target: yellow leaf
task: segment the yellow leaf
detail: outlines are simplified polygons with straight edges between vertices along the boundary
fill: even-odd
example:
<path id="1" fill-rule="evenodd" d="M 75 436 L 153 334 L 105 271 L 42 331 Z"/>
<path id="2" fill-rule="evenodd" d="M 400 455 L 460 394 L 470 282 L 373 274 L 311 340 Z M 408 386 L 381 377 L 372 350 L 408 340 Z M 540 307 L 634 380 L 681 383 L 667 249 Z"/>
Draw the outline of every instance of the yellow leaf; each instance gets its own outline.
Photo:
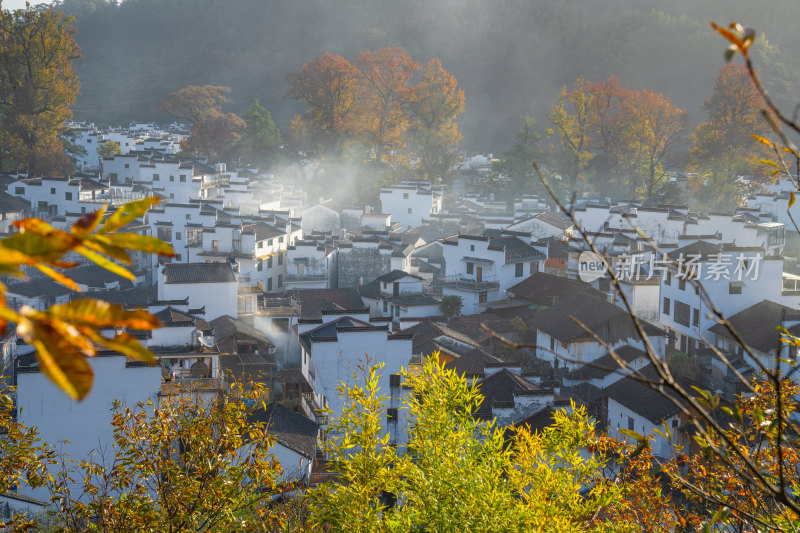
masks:
<path id="1" fill-rule="evenodd" d="M 148 349 L 138 342 L 136 338 L 129 334 L 124 332 L 116 335 L 112 338 L 108 339 L 95 331 L 85 332 L 95 343 L 102 345 L 110 350 L 116 351 L 131 358 L 150 363 L 155 362 L 155 355 Z"/>
<path id="2" fill-rule="evenodd" d="M 17 327 L 18 333 L 35 347 L 41 371 L 59 387 L 73 399 L 80 400 L 84 398 L 91 388 L 93 380 L 93 372 L 84 355 L 83 351 L 72 342 L 77 337 L 64 335 L 50 324 L 27 319 L 23 319 Z"/>
<path id="3" fill-rule="evenodd" d="M 159 203 L 160 198 L 156 197 L 150 197 L 139 200 L 129 202 L 119 207 L 106 221 L 97 232 L 103 234 L 115 231 L 119 229 L 137 218 L 145 214 L 150 207 Z"/>
<path id="4" fill-rule="evenodd" d="M 742 43 L 741 39 L 732 31 L 726 28 L 721 27 L 716 24 L 713 20 L 710 24 L 715 30 L 732 43 L 740 47 L 741 47 Z"/>
<path id="5" fill-rule="evenodd" d="M 772 142 L 769 140 L 761 136 L 755 134 L 751 134 L 751 137 L 760 142 L 770 147 L 772 147 Z"/>
<path id="6" fill-rule="evenodd" d="M 42 263 L 35 263 L 34 267 L 49 277 L 75 291 L 81 292 L 80 288 L 72 279 Z"/>
<path id="7" fill-rule="evenodd" d="M 789 209 L 790 208 L 794 205 L 796 199 L 795 196 L 794 192 L 790 192 L 790 197 L 788 205 Z"/>
<path id="8" fill-rule="evenodd" d="M 63 304 L 57 304 L 50 307 L 47 313 L 50 317 L 93 328 L 108 327 L 124 327 L 141 330 L 150 330 L 160 327 L 160 322 L 155 316 L 144 310 L 139 309 L 131 310 L 125 310 L 121 306 L 100 300 L 86 298 Z"/>
<path id="9" fill-rule="evenodd" d="M 174 257 L 174 251 L 171 245 L 155 237 L 141 235 L 133 233 L 117 233 L 107 237 L 112 244 L 121 248 L 156 254 L 163 256 Z"/>
<path id="10" fill-rule="evenodd" d="M 91 234 L 99 225 L 108 206 L 103 205 L 99 210 L 85 214 L 73 224 L 71 229 L 72 233 L 81 236 L 85 236 Z"/>
<path id="11" fill-rule="evenodd" d="M 96 264 L 114 273 L 132 281 L 135 281 L 135 276 L 128 270 L 122 266 L 95 252 L 94 252 L 83 246 L 75 247 L 75 252 L 79 253 Z"/>

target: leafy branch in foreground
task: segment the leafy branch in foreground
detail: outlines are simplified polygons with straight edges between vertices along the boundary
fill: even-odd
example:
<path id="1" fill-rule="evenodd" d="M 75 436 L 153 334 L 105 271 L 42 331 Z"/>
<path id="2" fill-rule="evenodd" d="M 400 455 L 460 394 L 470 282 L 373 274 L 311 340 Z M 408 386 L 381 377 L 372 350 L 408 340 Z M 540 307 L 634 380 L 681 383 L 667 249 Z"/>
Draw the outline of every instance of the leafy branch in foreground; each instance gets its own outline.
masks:
<path id="1" fill-rule="evenodd" d="M 0 333 L 4 333 L 8 323 L 15 323 L 17 334 L 26 342 L 34 346 L 43 373 L 72 398 L 81 400 L 92 387 L 93 373 L 85 358 L 96 355 L 98 345 L 139 360 L 154 361 L 155 357 L 130 334 L 120 329 L 151 330 L 160 326 L 159 320 L 144 310 L 125 310 L 121 306 L 93 299 L 85 299 L 52 306 L 43 312 L 26 305 L 15 311 L 5 304 L 6 287 L 0 282 Z M 131 222 L 145 214 L 148 209 L 159 202 L 158 198 L 152 197 L 123 204 L 106 218 L 107 206 L 83 216 L 72 226 L 69 232 L 58 229 L 38 218 L 26 218 L 13 223 L 20 231 L 0 241 L 0 274 L 23 278 L 22 266 L 32 267 L 73 290 L 80 291 L 80 287 L 61 271 L 80 265 L 76 262 L 64 260 L 67 254 L 74 253 L 126 279 L 134 280 L 135 276 L 124 265 L 131 265 L 130 250 L 168 257 L 174 256 L 172 246 L 154 237 L 119 231 Z M 116 330 L 112 337 L 102 335 L 102 330 Z"/>

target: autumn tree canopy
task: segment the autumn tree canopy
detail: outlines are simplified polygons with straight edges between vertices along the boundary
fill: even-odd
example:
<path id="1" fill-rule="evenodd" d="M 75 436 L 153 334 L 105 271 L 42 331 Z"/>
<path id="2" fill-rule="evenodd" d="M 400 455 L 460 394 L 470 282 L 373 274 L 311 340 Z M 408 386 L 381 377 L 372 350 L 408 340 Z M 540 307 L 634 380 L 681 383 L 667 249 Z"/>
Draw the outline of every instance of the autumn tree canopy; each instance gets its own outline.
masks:
<path id="1" fill-rule="evenodd" d="M 769 136 L 772 131 L 760 113 L 764 102 L 752 82 L 744 65 L 732 63 L 721 68 L 712 94 L 702 106 L 708 115 L 708 121 L 699 124 L 691 140 L 690 167 L 697 174 L 692 184 L 710 207 L 726 207 L 741 197 L 742 191 L 736 180 L 738 175 L 759 175 L 764 173 L 764 168 L 757 160 L 768 155 L 763 145 L 750 135 Z"/>
<path id="2" fill-rule="evenodd" d="M 191 135 L 186 145 L 189 149 L 216 159 L 231 159 L 241 133 L 248 125 L 234 113 L 223 113 L 222 106 L 230 101 L 226 95 L 232 91 L 228 86 L 205 86 L 189 86 L 172 93 L 159 103 L 158 110 L 180 120 L 184 120 L 192 124 Z"/>
<path id="3" fill-rule="evenodd" d="M 401 175 L 400 168 L 410 169 L 420 178 L 437 182 L 447 180 L 451 175 L 461 135 L 458 130 L 457 119 L 464 109 L 464 92 L 458 86 L 456 78 L 445 70 L 439 59 L 432 59 L 423 68 L 399 47 L 359 53 L 352 63 L 341 56 L 328 53 L 306 64 L 301 71 L 287 74 L 286 79 L 291 87 L 286 95 L 308 105 L 304 114 L 295 118 L 293 128 L 295 135 L 305 139 L 312 149 L 322 153 L 342 153 L 348 148 L 355 147 L 360 160 L 377 163 L 389 168 L 394 175 Z M 412 84 L 418 74 L 419 82 Z"/>
<path id="4" fill-rule="evenodd" d="M 72 117 L 71 108 L 79 92 L 80 85 L 71 61 L 80 57 L 80 50 L 75 40 L 74 20 L 54 8 L 45 9 L 30 9 L 0 12 L 0 39 L 3 59 L 0 63 L 0 166 L 2 170 L 19 170 L 32 175 L 53 175 L 69 171 L 71 167 L 69 159 L 65 154 L 65 144 L 61 135 L 64 131 L 64 123 Z"/>
<path id="5" fill-rule="evenodd" d="M 681 145 L 687 121 L 686 112 L 673 106 L 669 98 L 659 93 L 646 90 L 635 91 L 623 86 L 618 78 L 610 77 L 606 82 L 588 84 L 582 77 L 577 80 L 573 89 L 563 88 L 549 118 L 552 126 L 548 133 L 558 141 L 553 153 L 556 165 L 566 179 L 565 186 L 573 191 L 579 185 L 599 193 L 617 198 L 652 199 L 664 188 L 667 170 L 671 168 Z"/>

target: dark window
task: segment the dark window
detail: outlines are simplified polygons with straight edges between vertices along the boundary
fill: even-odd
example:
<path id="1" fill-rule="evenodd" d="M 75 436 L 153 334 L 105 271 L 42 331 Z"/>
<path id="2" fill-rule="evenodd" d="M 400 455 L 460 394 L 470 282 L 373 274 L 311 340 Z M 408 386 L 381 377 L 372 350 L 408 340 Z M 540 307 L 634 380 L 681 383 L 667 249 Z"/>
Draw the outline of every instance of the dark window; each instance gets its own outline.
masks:
<path id="1" fill-rule="evenodd" d="M 383 302 L 383 312 L 388 312 L 388 303 L 385 299 Z"/>
<path id="2" fill-rule="evenodd" d="M 170 182 L 174 182 L 174 175 L 170 175 Z"/>
<path id="3" fill-rule="evenodd" d="M 408 208 L 408 214 L 412 214 L 412 208 Z"/>
<path id="4" fill-rule="evenodd" d="M 267 291 L 272 291 L 272 288 L 273 282 L 272 278 L 268 278 L 267 281 Z"/>
<path id="5" fill-rule="evenodd" d="M 279 253 L 278 256 L 278 264 L 281 265 L 283 264 L 283 253 Z"/>
<path id="6" fill-rule="evenodd" d="M 73 193 L 71 192 L 66 192 L 65 195 L 66 200 L 72 200 L 73 198 Z"/>
<path id="7" fill-rule="evenodd" d="M 684 291 L 686 286 L 686 280 L 685 278 L 681 278 L 679 281 L 679 290 Z"/>
<path id="8" fill-rule="evenodd" d="M 742 284 L 740 283 L 733 282 L 729 282 L 729 294 L 735 295 L 737 294 L 741 294 L 742 292 Z"/>
<path id="9" fill-rule="evenodd" d="M 258 241 L 257 244 L 257 248 L 259 248 L 259 249 L 263 247 L 263 241 Z"/>
<path id="10" fill-rule="evenodd" d="M 257 271 L 259 271 L 259 272 L 263 270 L 263 261 L 262 259 L 258 259 L 257 267 Z"/>
<path id="11" fill-rule="evenodd" d="M 124 166 L 125 169 L 129 169 L 130 167 L 131 166 L 127 163 L 125 163 Z"/>
<path id="12" fill-rule="evenodd" d="M 387 421 L 397 421 L 398 419 L 398 409 L 396 408 L 388 408 L 387 411 Z"/>
<path id="13" fill-rule="evenodd" d="M 177 261 L 181 261 L 182 259 L 182 258 L 181 254 L 176 254 L 175 256 L 175 260 Z"/>
<path id="14" fill-rule="evenodd" d="M 181 232 L 176 232 L 176 240 L 181 240 L 182 237 Z"/>
<path id="15" fill-rule="evenodd" d="M 473 274 L 474 270 L 474 266 L 473 263 L 469 262 L 467 262 L 466 266 L 466 270 L 467 274 Z"/>
<path id="16" fill-rule="evenodd" d="M 551 352 L 554 352 L 555 350 L 555 339 L 554 337 L 550 337 L 550 348 Z"/>
<path id="17" fill-rule="evenodd" d="M 481 291 L 483 292 L 479 292 L 479 304 L 483 304 L 487 303 L 488 299 L 488 293 L 485 291 Z"/>
<path id="18" fill-rule="evenodd" d="M 269 247 L 273 245 L 273 239 L 268 239 L 267 243 Z"/>
<path id="19" fill-rule="evenodd" d="M 15 194 L 25 194 L 25 188 L 23 187 L 17 186 L 19 187 L 15 187 Z"/>
<path id="20" fill-rule="evenodd" d="M 394 308 L 394 312 L 395 316 L 399 317 L 401 309 L 399 305 L 395 305 Z"/>
<path id="21" fill-rule="evenodd" d="M 283 279 L 282 274 L 279 274 L 277 284 L 279 288 L 283 286 Z"/>
<path id="22" fill-rule="evenodd" d="M 409 199 L 409 193 L 403 193 L 403 199 Z"/>
<path id="23" fill-rule="evenodd" d="M 670 299 L 665 297 L 664 299 L 663 297 L 663 302 L 662 313 L 666 315 L 670 315 L 670 309 L 671 305 Z"/>
<path id="24" fill-rule="evenodd" d="M 160 175 L 156 173 L 154 174 L 153 175 L 153 181 L 160 181 Z"/>
<path id="25" fill-rule="evenodd" d="M 391 374 L 390 377 L 390 387 L 396 388 L 400 388 L 401 378 L 400 374 Z"/>
<path id="26" fill-rule="evenodd" d="M 634 430 L 634 421 L 632 417 L 628 417 L 628 429 L 632 431 Z"/>
<path id="27" fill-rule="evenodd" d="M 665 281 L 665 285 L 671 285 L 671 272 L 667 271 L 669 272 L 666 272 Z"/>
<path id="28" fill-rule="evenodd" d="M 56 195 L 56 190 L 55 188 L 51 188 L 50 191 L 50 193 L 54 195 L 55 193 Z"/>
<path id="29" fill-rule="evenodd" d="M 523 272 L 524 264 L 522 263 L 517 263 L 515 266 L 515 277 L 521 277 L 523 276 Z"/>
<path id="30" fill-rule="evenodd" d="M 186 175 L 180 175 L 179 178 L 180 182 L 186 182 Z"/>
<path id="31" fill-rule="evenodd" d="M 272 268 L 273 266 L 273 258 L 270 256 L 267 261 L 267 266 L 268 268 Z"/>
<path id="32" fill-rule="evenodd" d="M 674 305 L 675 313 L 674 320 L 679 324 L 688 327 L 690 322 L 690 306 L 682 302 L 676 301 Z"/>
<path id="33" fill-rule="evenodd" d="M 278 239 L 278 243 L 283 243 L 284 241 L 284 237 L 282 236 L 281 235 Z"/>
<path id="34" fill-rule="evenodd" d="M 475 245 L 473 244 L 474 245 L 470 245 L 470 251 L 474 251 L 475 249 Z"/>
<path id="35" fill-rule="evenodd" d="M 692 324 L 694 326 L 699 326 L 699 309 L 693 309 Z"/>
<path id="36" fill-rule="evenodd" d="M 530 273 L 531 275 L 538 272 L 538 262 L 536 261 L 532 261 L 530 264 Z"/>

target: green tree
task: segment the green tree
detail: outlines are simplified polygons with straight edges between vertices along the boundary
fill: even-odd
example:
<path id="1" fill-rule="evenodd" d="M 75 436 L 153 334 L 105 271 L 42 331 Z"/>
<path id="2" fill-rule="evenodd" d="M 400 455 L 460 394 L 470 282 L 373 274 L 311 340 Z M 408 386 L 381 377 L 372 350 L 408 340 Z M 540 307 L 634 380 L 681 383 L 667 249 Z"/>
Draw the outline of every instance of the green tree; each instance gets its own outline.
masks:
<path id="1" fill-rule="evenodd" d="M 450 317 L 459 316 L 461 313 L 463 302 L 461 297 L 456 295 L 447 295 L 442 297 L 440 308 L 441 312 L 446 316 Z"/>
<path id="2" fill-rule="evenodd" d="M 612 513 L 625 511 L 624 489 L 604 474 L 605 468 L 617 463 L 612 453 L 584 453 L 607 441 L 599 440 L 585 409 L 573 406 L 572 413 L 556 412 L 554 426 L 541 433 L 532 433 L 522 426 L 505 434 L 491 422 L 474 417 L 482 398 L 477 385 L 440 366 L 435 353 L 420 367 L 403 374 L 411 391 L 403 402 L 409 424 L 406 452 L 400 456 L 384 427 L 387 399 L 377 388 L 379 366 L 362 368 L 356 385 L 341 384 L 339 391 L 346 402 L 342 416 L 332 423 L 325 446 L 340 480 L 317 487 L 310 494 L 311 525 L 353 531 L 553 531 L 636 531 L 636 524 L 611 520 Z M 630 456 L 627 446 L 617 443 L 616 452 L 622 461 Z M 655 484 L 643 486 L 653 494 Z"/>
<path id="3" fill-rule="evenodd" d="M 536 129 L 537 121 L 527 115 L 520 116 L 523 128 L 514 134 L 515 142 L 511 149 L 504 153 L 502 159 L 493 165 L 495 170 L 508 176 L 511 180 L 514 193 L 530 193 L 541 189 L 540 183 L 532 167 L 533 162 L 545 162 L 546 156 L 540 145 L 541 135 Z"/>
<path id="4" fill-rule="evenodd" d="M 275 124 L 269 111 L 262 106 L 258 100 L 254 98 L 242 116 L 247 128 L 241 136 L 242 155 L 246 161 L 256 164 L 264 165 L 273 161 L 282 143 L 282 135 Z"/>
<path id="5" fill-rule="evenodd" d="M 65 122 L 72 117 L 71 108 L 79 92 L 80 83 L 71 63 L 80 56 L 80 50 L 75 40 L 74 20 L 55 8 L 39 9 L 30 7 L 13 11 L 0 11 L 0 38 L 3 59 L 0 63 L 0 166 L 2 170 L 19 170 L 32 175 L 54 175 L 71 171 L 71 164 L 65 152 L 64 138 Z"/>

